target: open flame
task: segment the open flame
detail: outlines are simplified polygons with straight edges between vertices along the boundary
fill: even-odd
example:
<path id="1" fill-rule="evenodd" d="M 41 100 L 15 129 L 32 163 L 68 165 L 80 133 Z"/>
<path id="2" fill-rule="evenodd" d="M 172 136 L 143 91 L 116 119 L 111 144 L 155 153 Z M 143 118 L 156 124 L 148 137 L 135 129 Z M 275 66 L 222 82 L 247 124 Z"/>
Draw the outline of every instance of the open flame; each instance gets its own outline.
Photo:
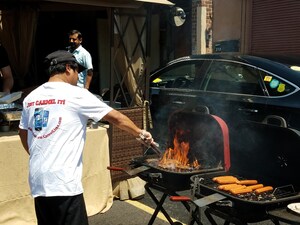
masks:
<path id="1" fill-rule="evenodd" d="M 173 141 L 174 149 L 170 148 L 166 149 L 166 150 L 158 164 L 158 166 L 159 166 L 166 169 L 177 170 L 190 170 L 199 169 L 200 165 L 197 159 L 196 159 L 192 162 L 189 161 L 188 155 L 190 147 L 189 141 L 185 140 L 180 140 L 182 139 L 181 137 L 185 135 L 186 132 L 182 130 L 176 130 L 175 136 Z"/>

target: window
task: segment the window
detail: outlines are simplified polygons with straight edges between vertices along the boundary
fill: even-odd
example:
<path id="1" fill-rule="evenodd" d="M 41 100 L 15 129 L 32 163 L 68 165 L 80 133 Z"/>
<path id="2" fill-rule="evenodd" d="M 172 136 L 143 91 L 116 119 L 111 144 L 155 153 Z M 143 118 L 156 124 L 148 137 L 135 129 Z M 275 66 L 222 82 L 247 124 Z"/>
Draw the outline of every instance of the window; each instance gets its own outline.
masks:
<path id="1" fill-rule="evenodd" d="M 187 62 L 175 65 L 172 69 L 167 70 L 160 74 L 157 78 L 153 80 L 151 85 L 153 86 L 169 88 L 177 88 L 192 89 L 196 88 L 194 85 L 194 83 L 196 75 L 199 76 L 198 74 L 203 64 L 203 61 L 189 61 Z"/>
<path id="2" fill-rule="evenodd" d="M 207 76 L 204 82 L 204 90 L 208 91 L 223 92 L 244 94 L 257 95 L 264 95 L 263 91 L 260 84 L 261 79 L 258 71 L 254 68 L 241 64 L 225 61 L 214 61 L 211 65 L 210 69 L 208 71 Z"/>
<path id="3" fill-rule="evenodd" d="M 268 91 L 268 94 L 271 96 L 282 96 L 292 92 L 295 90 L 295 87 L 294 87 L 281 79 L 278 78 L 272 75 L 265 72 L 262 72 L 262 77 L 265 85 Z"/>

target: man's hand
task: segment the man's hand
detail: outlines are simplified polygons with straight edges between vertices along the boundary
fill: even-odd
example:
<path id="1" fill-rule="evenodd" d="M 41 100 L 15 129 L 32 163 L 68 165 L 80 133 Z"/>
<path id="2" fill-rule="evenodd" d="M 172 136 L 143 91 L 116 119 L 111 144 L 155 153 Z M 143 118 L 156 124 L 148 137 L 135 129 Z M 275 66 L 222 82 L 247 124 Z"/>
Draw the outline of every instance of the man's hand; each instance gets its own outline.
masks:
<path id="1" fill-rule="evenodd" d="M 142 140 L 148 145 L 149 145 L 155 141 L 153 139 L 151 133 L 145 130 L 142 130 L 140 134 L 139 135 L 141 139 Z"/>

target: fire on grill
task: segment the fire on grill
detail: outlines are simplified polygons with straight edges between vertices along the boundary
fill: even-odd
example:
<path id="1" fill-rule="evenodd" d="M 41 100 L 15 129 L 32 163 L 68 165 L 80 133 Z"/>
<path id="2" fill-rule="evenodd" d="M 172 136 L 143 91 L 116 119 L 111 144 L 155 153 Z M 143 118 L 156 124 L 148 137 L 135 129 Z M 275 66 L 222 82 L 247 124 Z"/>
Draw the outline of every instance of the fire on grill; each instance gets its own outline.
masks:
<path id="1" fill-rule="evenodd" d="M 159 160 L 158 165 L 160 167 L 167 169 L 179 171 L 191 171 L 195 169 L 199 169 L 201 166 L 196 158 L 191 163 L 188 157 L 188 155 L 190 147 L 189 142 L 186 140 L 180 140 L 181 137 L 184 137 L 186 131 L 182 130 L 176 130 L 176 132 L 173 143 L 174 148 L 168 148 L 165 152 L 162 158 L 162 159 Z"/>
<path id="2" fill-rule="evenodd" d="M 190 177 L 195 174 L 219 171 L 227 171 L 230 166 L 230 158 L 228 134 L 228 129 L 224 121 L 220 118 L 206 113 L 180 111 L 176 111 L 169 119 L 170 142 L 162 157 L 158 158 L 148 157 L 147 156 L 133 159 L 131 163 L 132 167 L 148 166 L 149 170 L 142 172 L 138 174 L 141 178 L 148 182 L 154 182 L 157 184 L 176 190 L 186 190 L 190 188 Z"/>

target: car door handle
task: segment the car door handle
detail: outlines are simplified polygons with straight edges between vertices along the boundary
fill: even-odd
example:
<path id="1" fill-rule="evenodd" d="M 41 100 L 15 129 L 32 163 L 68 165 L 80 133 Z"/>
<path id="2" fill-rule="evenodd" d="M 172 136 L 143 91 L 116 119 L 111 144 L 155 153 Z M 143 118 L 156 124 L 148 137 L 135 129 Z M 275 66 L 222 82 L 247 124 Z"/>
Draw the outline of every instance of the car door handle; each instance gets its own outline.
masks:
<path id="1" fill-rule="evenodd" d="M 180 101 L 174 101 L 171 103 L 175 104 L 180 105 L 185 105 L 187 103 Z"/>
<path id="2" fill-rule="evenodd" d="M 250 113 L 256 113 L 259 111 L 256 109 L 242 108 L 238 108 L 239 111 Z"/>

